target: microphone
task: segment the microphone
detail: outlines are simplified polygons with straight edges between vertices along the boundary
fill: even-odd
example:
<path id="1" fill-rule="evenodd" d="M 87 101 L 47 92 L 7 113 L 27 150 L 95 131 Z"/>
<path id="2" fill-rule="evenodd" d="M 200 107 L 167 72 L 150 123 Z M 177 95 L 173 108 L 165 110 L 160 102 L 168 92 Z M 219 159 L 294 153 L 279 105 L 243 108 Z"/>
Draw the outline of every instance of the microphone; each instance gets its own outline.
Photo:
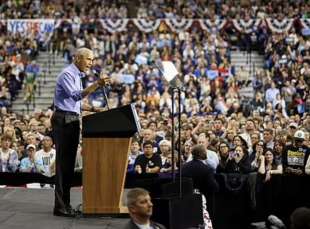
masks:
<path id="1" fill-rule="evenodd" d="M 108 101 L 107 91 L 111 91 L 111 87 L 110 83 L 105 83 L 104 87 L 103 85 L 102 91 L 104 96 L 105 103 L 106 105 L 108 110 L 110 109 Z M 100 79 L 100 77 L 103 72 L 102 70 L 99 72 L 95 70 L 93 71 L 94 73 L 94 75 Z"/>
<path id="2" fill-rule="evenodd" d="M 96 70 L 93 71 L 93 72 L 96 77 L 100 78 L 101 74 L 104 73 L 102 70 L 99 72 Z M 111 86 L 110 83 L 105 83 L 104 87 L 105 87 L 109 90 L 111 90 Z"/>

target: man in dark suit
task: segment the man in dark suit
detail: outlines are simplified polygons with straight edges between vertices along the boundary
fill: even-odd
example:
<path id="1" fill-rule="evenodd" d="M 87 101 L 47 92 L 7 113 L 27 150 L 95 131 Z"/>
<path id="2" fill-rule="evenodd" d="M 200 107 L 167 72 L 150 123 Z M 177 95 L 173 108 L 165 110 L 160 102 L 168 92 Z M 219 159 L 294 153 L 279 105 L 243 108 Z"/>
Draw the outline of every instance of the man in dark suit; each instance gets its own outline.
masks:
<path id="1" fill-rule="evenodd" d="M 208 195 L 217 191 L 218 189 L 218 183 L 216 182 L 212 168 L 210 167 L 206 164 L 204 162 L 207 158 L 207 153 L 205 147 L 201 145 L 197 145 L 192 148 L 192 152 L 193 160 L 189 162 L 184 164 L 182 170 L 182 174 L 183 176 L 192 178 L 193 182 L 193 185 L 195 189 L 199 189 L 199 191 L 207 197 Z"/>
<path id="2" fill-rule="evenodd" d="M 153 205 L 151 201 L 151 198 L 148 191 L 144 189 L 140 188 L 135 188 L 131 190 L 130 190 L 127 195 L 127 204 L 129 212 L 131 219 L 125 226 L 123 229 L 138 229 L 142 228 L 153 229 L 164 229 L 166 228 L 162 225 L 158 223 L 151 221 L 150 218 L 152 215 L 153 209 Z"/>
<path id="3" fill-rule="evenodd" d="M 213 169 L 203 162 L 207 159 L 207 153 L 206 149 L 204 145 L 197 145 L 192 148 L 192 152 L 193 160 L 184 164 L 182 168 L 182 176 L 192 178 L 193 184 L 194 189 L 198 189 L 202 195 L 203 194 L 206 197 L 208 206 L 208 210 L 211 216 L 212 215 L 213 201 L 213 196 L 214 192 L 218 191 L 219 187 L 218 183 L 215 179 Z"/>

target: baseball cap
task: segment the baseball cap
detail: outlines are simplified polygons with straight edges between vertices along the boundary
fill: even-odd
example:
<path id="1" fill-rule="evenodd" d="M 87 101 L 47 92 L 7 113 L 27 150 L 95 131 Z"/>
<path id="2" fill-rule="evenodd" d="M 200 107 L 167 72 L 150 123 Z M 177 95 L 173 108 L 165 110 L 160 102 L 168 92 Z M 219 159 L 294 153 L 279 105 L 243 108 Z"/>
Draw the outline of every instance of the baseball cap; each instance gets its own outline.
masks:
<path id="1" fill-rule="evenodd" d="M 36 149 L 36 146 L 32 144 L 29 144 L 26 148 L 27 150 L 31 148 Z"/>
<path id="2" fill-rule="evenodd" d="M 295 132 L 294 137 L 294 138 L 301 139 L 305 139 L 305 133 L 303 131 L 299 130 Z"/>

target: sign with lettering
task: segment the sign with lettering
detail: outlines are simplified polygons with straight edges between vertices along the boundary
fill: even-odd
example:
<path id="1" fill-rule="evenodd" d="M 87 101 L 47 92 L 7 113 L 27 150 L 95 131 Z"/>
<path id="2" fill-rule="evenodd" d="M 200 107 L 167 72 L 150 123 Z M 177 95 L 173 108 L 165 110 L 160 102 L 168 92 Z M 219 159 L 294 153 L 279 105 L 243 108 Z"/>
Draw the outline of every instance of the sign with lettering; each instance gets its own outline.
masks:
<path id="1" fill-rule="evenodd" d="M 40 37 L 48 33 L 48 34 L 53 33 L 55 27 L 55 23 L 54 19 L 14 19 L 10 20 L 7 20 L 7 28 L 8 32 L 15 34 L 19 33 L 24 36 L 31 36 L 31 35 L 36 37 L 38 36 Z"/>

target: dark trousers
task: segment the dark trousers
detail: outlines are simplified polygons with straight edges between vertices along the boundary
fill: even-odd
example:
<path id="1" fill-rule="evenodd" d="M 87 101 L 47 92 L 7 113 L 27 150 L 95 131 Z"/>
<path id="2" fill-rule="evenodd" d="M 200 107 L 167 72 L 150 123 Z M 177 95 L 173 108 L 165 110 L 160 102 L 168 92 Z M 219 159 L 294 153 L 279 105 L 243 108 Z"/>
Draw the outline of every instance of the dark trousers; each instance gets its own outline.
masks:
<path id="1" fill-rule="evenodd" d="M 56 149 L 56 167 L 55 190 L 55 202 L 54 209 L 64 209 L 70 206 L 70 189 L 72 185 L 74 174 L 74 170 L 77 151 L 78 146 L 79 142 L 80 126 L 78 116 L 68 119 L 69 114 L 61 112 L 56 111 L 53 115 L 51 120 L 53 129 L 54 141 Z"/>

